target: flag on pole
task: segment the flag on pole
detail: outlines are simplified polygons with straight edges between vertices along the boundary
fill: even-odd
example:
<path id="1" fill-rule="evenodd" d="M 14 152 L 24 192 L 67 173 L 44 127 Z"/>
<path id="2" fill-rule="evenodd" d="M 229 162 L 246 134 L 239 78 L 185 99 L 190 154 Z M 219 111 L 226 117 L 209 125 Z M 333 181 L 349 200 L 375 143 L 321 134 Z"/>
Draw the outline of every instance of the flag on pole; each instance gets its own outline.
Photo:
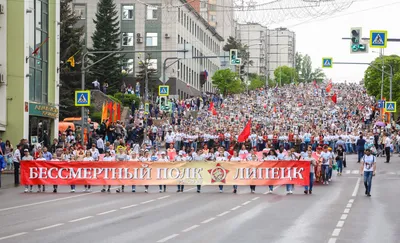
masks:
<path id="1" fill-rule="evenodd" d="M 118 102 L 117 107 L 117 120 L 121 120 L 121 106 Z"/>
<path id="2" fill-rule="evenodd" d="M 212 102 L 210 102 L 210 105 L 208 110 L 211 111 L 214 109 L 214 103 Z"/>
<path id="3" fill-rule="evenodd" d="M 112 122 L 116 122 L 117 120 L 117 103 L 115 103 L 114 102 L 113 107 L 112 111 L 113 110 Z"/>
<path id="4" fill-rule="evenodd" d="M 41 47 L 48 41 L 49 37 L 48 37 L 35 49 L 32 53 L 32 55 L 35 56 L 37 55 Z"/>
<path id="5" fill-rule="evenodd" d="M 112 110 L 113 104 L 114 103 L 110 102 L 108 104 L 108 113 L 109 111 L 108 118 L 108 124 L 112 122 Z"/>
<path id="6" fill-rule="evenodd" d="M 72 56 L 65 62 L 70 63 L 71 68 L 72 67 L 75 67 L 75 61 L 74 56 Z"/>
<path id="7" fill-rule="evenodd" d="M 331 91 L 332 87 L 332 83 L 330 81 L 326 88 L 326 92 L 329 93 Z"/>
<path id="8" fill-rule="evenodd" d="M 251 118 L 247 123 L 241 134 L 239 136 L 237 141 L 240 143 L 243 142 L 245 142 L 250 135 L 251 131 Z"/>
<path id="9" fill-rule="evenodd" d="M 336 104 L 337 102 L 337 94 L 335 93 L 331 98 L 334 103 Z"/>
<path id="10" fill-rule="evenodd" d="M 107 104 L 105 101 L 102 106 L 102 111 L 101 122 L 102 122 L 107 119 Z"/>

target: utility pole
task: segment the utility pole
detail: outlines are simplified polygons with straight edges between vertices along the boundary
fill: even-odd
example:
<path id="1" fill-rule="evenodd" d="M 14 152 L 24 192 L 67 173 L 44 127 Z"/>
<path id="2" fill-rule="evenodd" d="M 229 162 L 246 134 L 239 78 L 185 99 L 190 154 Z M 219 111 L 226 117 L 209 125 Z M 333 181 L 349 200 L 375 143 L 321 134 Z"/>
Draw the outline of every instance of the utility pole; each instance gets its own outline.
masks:
<path id="1" fill-rule="evenodd" d="M 381 80 L 382 78 L 381 83 L 381 100 L 383 100 L 383 88 L 384 84 L 383 86 L 384 80 L 384 62 L 383 53 L 383 49 L 381 49 L 380 55 L 382 62 L 382 73 L 381 78 L 382 76 Z"/>

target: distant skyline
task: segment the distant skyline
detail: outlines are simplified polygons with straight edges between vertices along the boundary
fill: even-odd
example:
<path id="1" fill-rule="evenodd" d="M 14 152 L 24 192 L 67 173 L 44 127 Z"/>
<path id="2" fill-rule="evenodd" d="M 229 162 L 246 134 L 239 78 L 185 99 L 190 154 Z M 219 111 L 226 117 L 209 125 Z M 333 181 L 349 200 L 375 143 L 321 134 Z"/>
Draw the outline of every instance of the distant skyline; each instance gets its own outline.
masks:
<path id="1" fill-rule="evenodd" d="M 363 38 L 369 38 L 370 30 L 388 30 L 388 38 L 400 38 L 400 30 L 397 19 L 400 13 L 400 1 L 396 0 L 383 0 L 379 1 L 373 0 L 355 1 L 350 8 L 334 15 L 311 20 L 295 20 L 269 26 L 270 28 L 281 27 L 286 27 L 296 32 L 296 51 L 303 54 L 307 54 L 312 58 L 313 68 L 321 67 L 322 63 L 322 57 L 332 57 L 334 62 L 370 62 L 379 56 L 380 49 L 374 49 L 370 48 L 368 54 L 350 54 L 350 40 L 342 40 L 342 37 L 350 37 L 350 29 L 353 27 L 362 27 L 362 32 Z M 328 79 L 332 79 L 335 82 L 360 82 L 363 78 L 367 65 L 333 65 L 332 69 L 323 69 Z M 387 47 L 384 51 L 385 55 L 400 55 L 400 42 L 389 42 Z"/>

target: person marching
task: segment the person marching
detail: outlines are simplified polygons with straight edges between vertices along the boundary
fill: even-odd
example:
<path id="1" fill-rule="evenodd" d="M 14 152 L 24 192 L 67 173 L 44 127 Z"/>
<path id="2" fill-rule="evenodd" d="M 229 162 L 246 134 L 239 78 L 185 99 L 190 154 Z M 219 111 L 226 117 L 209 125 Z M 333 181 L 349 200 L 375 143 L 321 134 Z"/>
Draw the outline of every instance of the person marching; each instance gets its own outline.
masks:
<path id="1" fill-rule="evenodd" d="M 307 155 L 306 155 L 302 158 L 307 161 L 310 161 L 310 176 L 309 174 L 310 180 L 309 185 L 305 186 L 305 190 L 304 193 L 307 194 L 312 194 L 313 183 L 314 177 L 314 168 L 317 164 L 317 162 L 315 158 L 313 158 L 311 149 L 310 151 L 309 149 L 307 152 Z"/>
<path id="2" fill-rule="evenodd" d="M 118 161 L 129 161 L 129 157 L 125 152 L 125 148 L 121 145 L 117 147 L 117 151 L 118 151 L 116 155 L 115 156 L 115 160 Z M 118 188 L 116 190 L 117 193 L 124 192 L 124 190 L 125 186 L 123 185 L 122 184 L 121 188 L 122 189 Z"/>
<path id="3" fill-rule="evenodd" d="M 322 163 L 322 172 L 321 170 L 322 176 L 323 184 L 329 184 L 328 180 L 329 178 L 329 169 L 332 165 L 332 161 L 331 154 L 332 153 L 328 152 L 328 147 L 326 144 L 323 148 L 323 153 L 322 151 L 320 159 Z"/>
<path id="4" fill-rule="evenodd" d="M 86 157 L 83 158 L 83 161 L 94 161 L 94 158 L 93 160 L 92 154 L 90 150 L 86 151 Z M 90 192 L 91 190 L 91 185 L 84 185 L 84 192 Z"/>
<path id="5" fill-rule="evenodd" d="M 364 176 L 365 194 L 369 197 L 371 196 L 370 191 L 371 193 L 372 180 L 372 176 L 375 176 L 376 170 L 376 158 L 375 156 L 371 154 L 371 149 L 366 149 L 365 154 L 362 158 L 362 162 L 360 170 L 361 172 L 361 176 Z"/>
<path id="6" fill-rule="evenodd" d="M 103 161 L 114 161 L 114 158 L 111 156 L 110 151 L 106 151 L 105 154 L 104 158 L 103 156 Z M 106 192 L 106 185 L 104 185 L 102 190 L 100 191 L 102 192 Z M 112 185 L 108 185 L 107 188 L 107 192 L 110 192 L 111 186 Z"/>
<path id="7" fill-rule="evenodd" d="M 241 162 L 242 160 L 238 155 L 237 151 L 235 151 L 234 150 L 233 155 L 230 159 L 231 162 Z M 237 185 L 233 185 L 233 193 L 237 193 L 237 189 L 238 187 Z"/>
<path id="8" fill-rule="evenodd" d="M 273 149 L 271 149 L 268 153 L 268 154 L 264 159 L 264 161 L 277 161 L 278 159 L 276 151 Z M 269 187 L 269 191 L 268 192 L 269 194 L 273 192 L 274 186 L 272 185 L 267 186 Z"/>
<path id="9" fill-rule="evenodd" d="M 159 159 L 157 160 L 160 162 L 169 162 L 169 158 L 166 156 L 166 152 L 165 151 L 161 151 L 160 154 L 161 155 Z M 166 192 L 166 185 L 159 185 L 159 191 L 160 193 L 165 192 Z"/>

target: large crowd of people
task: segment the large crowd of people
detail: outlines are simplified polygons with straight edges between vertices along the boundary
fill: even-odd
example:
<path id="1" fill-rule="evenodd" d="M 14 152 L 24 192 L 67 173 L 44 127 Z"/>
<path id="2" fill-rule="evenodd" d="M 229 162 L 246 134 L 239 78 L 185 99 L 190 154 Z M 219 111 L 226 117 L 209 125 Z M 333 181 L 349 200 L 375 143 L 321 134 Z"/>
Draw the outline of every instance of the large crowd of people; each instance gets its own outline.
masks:
<path id="1" fill-rule="evenodd" d="M 77 140 L 72 129 L 65 132 L 47 148 L 39 145 L 29 146 L 27 141 L 23 140 L 14 150 L 8 141 L 4 145 L 0 139 L 0 151 L 10 168 L 24 160 L 40 159 L 44 160 L 81 161 L 115 160 L 122 161 L 190 161 L 194 160 L 217 161 L 251 161 L 303 159 L 311 161 L 311 179 L 329 185 L 333 171 L 337 170 L 337 175 L 341 175 L 343 166 L 346 166 L 346 154 L 358 153 L 358 162 L 365 162 L 364 150 L 368 149 L 376 156 L 385 155 L 388 163 L 392 152 L 400 152 L 400 134 L 396 131 L 399 127 L 394 121 L 388 122 L 382 119 L 381 112 L 377 107 L 375 98 L 368 95 L 362 86 L 355 84 L 333 84 L 329 90 L 323 85 L 301 83 L 250 91 L 245 93 L 227 96 L 208 94 L 183 100 L 170 99 L 172 112 L 162 112 L 156 104 L 152 105 L 149 114 L 145 114 L 144 109 L 133 109 L 130 120 L 110 123 L 106 120 L 102 122 L 99 128 L 92 133 L 87 144 Z M 249 120 L 251 120 L 251 132 L 245 142 L 238 142 L 238 137 Z M 303 192 L 307 194 L 312 193 L 312 182 Z M 292 194 L 292 185 L 287 185 L 287 193 Z M 31 191 L 33 187 L 26 187 L 25 192 Z M 255 192 L 255 187 L 251 186 L 251 192 Z M 273 187 L 269 186 L 269 192 L 273 192 Z M 71 192 L 75 192 L 75 187 L 71 187 Z M 86 186 L 85 191 L 90 190 L 90 186 Z M 183 187 L 178 187 L 178 191 L 183 191 Z M 166 189 L 160 187 L 160 193 Z M 132 192 L 137 191 L 133 185 Z M 121 188 L 116 191 L 120 192 L 125 189 Z M 238 188 L 232 188 L 235 193 Z M 45 190 L 44 186 L 38 190 Z"/>

